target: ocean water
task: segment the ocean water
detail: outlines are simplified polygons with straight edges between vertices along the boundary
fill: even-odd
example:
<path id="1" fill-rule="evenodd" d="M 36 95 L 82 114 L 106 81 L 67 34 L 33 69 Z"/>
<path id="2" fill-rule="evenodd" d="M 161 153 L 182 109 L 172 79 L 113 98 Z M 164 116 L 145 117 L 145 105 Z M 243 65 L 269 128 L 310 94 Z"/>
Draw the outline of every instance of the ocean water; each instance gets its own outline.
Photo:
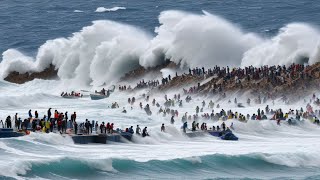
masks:
<path id="1" fill-rule="evenodd" d="M 149 90 L 141 90 L 134 92 L 115 92 L 110 98 L 98 101 L 92 101 L 88 98 L 73 100 L 60 98 L 61 91 L 84 90 L 93 91 L 116 83 L 123 74 L 139 66 L 150 67 L 161 64 L 163 56 L 190 67 L 222 65 L 236 65 L 287 64 L 293 62 L 300 62 L 301 57 L 307 57 L 310 64 L 319 61 L 319 34 L 320 3 L 316 1 L 269 1 L 237 0 L 225 1 L 150 1 L 104 1 L 100 0 L 84 1 L 63 1 L 31 0 L 27 2 L 7 0 L 1 0 L 0 5 L 0 49 L 1 55 L 0 72 L 2 79 L 12 69 L 20 72 L 41 71 L 51 63 L 59 68 L 59 80 L 35 80 L 19 86 L 0 80 L 0 120 L 16 113 L 25 118 L 29 109 L 37 110 L 42 118 L 49 107 L 64 112 L 77 112 L 79 123 L 87 119 L 115 123 L 115 127 L 123 129 L 132 125 L 148 126 L 150 137 L 144 138 L 133 136 L 133 142 L 115 143 L 104 145 L 75 145 L 69 137 L 63 137 L 58 134 L 32 133 L 28 136 L 0 140 L 0 179 L 320 179 L 319 137 L 320 128 L 307 121 L 295 126 L 289 126 L 285 123 L 279 126 L 274 121 L 251 121 L 244 123 L 233 120 L 227 120 L 228 127 L 233 121 L 235 129 L 234 133 L 241 139 L 236 142 L 223 141 L 217 138 L 209 136 L 194 138 L 185 137 L 181 131 L 181 115 L 185 113 L 194 114 L 196 105 L 200 106 L 203 99 L 221 104 L 221 108 L 215 108 L 215 112 L 225 108 L 245 114 L 256 112 L 257 108 L 264 109 L 268 103 L 273 109 L 305 108 L 304 100 L 288 105 L 277 99 L 274 106 L 269 100 L 266 104 L 248 106 L 243 109 L 213 96 L 199 97 L 194 96 L 192 102 L 176 108 L 180 113 L 174 125 L 169 125 L 170 117 L 157 114 L 158 108 L 151 106 L 153 116 L 148 116 L 138 106 L 139 102 L 147 103 L 141 95 Z M 163 69 L 159 74 L 148 74 L 145 79 L 158 79 L 169 74 L 176 74 L 169 69 Z M 247 94 L 227 94 L 230 99 L 238 98 L 238 102 L 246 102 Z M 150 99 L 155 98 L 159 103 L 164 103 L 164 92 L 150 94 Z M 134 96 L 138 99 L 132 109 L 127 103 L 127 99 Z M 182 88 L 165 93 L 171 98 L 176 93 L 182 93 Z M 166 123 L 167 133 L 160 133 L 161 123 Z M 110 109 L 112 102 L 118 102 L 121 109 Z M 209 126 L 222 124 L 222 122 L 207 121 Z M 134 81 L 118 83 L 135 85 L 140 79 Z M 128 110 L 127 114 L 121 113 L 123 106 Z M 211 109 L 205 108 L 204 112 L 211 112 Z"/>
<path id="2" fill-rule="evenodd" d="M 90 25 L 92 21 L 96 20 L 107 19 L 130 24 L 137 26 L 153 34 L 155 27 L 159 25 L 158 20 L 159 13 L 166 10 L 182 10 L 195 13 L 199 13 L 203 10 L 219 15 L 242 27 L 246 30 L 266 35 L 275 34 L 280 28 L 289 23 L 296 22 L 310 23 L 315 25 L 319 25 L 319 11 L 320 6 L 317 1 L 307 0 L 300 1 L 296 0 L 292 1 L 286 0 L 280 2 L 275 0 L 265 1 L 244 0 L 240 1 L 232 0 L 226 2 L 201 0 L 197 1 L 186 0 L 173 2 L 167 0 L 161 1 L 147 0 L 142 2 L 134 0 L 130 1 L 121 0 L 117 1 L 105 1 L 101 0 L 83 1 L 67 1 L 58 0 L 54 1 L 44 0 L 34 0 L 26 2 L 17 1 L 3 0 L 0 5 L 0 24 L 1 26 L 0 53 L 10 48 L 17 48 L 28 54 L 34 54 L 40 45 L 50 39 L 54 39 L 60 37 L 68 37 L 73 33 L 79 31 L 82 27 Z M 96 13 L 95 10 L 99 7 L 111 8 L 114 7 L 125 7 L 126 10 L 107 13 Z M 77 10 L 82 12 L 74 12 Z"/>

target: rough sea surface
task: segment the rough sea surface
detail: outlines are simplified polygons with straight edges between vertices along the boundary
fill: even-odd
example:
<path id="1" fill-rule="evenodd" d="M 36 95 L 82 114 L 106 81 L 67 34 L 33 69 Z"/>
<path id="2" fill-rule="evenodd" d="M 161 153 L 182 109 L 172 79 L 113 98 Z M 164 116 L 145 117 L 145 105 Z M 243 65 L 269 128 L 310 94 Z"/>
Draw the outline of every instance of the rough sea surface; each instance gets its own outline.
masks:
<path id="1" fill-rule="evenodd" d="M 42 62 L 53 62 L 60 66 L 59 80 L 37 80 L 21 85 L 0 81 L 0 119 L 5 119 L 9 114 L 13 117 L 16 112 L 25 119 L 29 109 L 38 110 L 41 118 L 49 107 L 64 112 L 77 112 L 79 123 L 87 119 L 115 123 L 115 127 L 123 129 L 132 125 L 148 126 L 150 137 L 144 138 L 133 136 L 133 142 L 99 145 L 75 145 L 69 137 L 63 137 L 58 134 L 32 133 L 28 136 L 0 140 L 0 179 L 311 179 L 320 179 L 320 142 L 320 128 L 307 121 L 295 126 L 284 124 L 279 126 L 273 121 L 251 121 L 244 123 L 233 120 L 227 120 L 228 127 L 233 121 L 235 129 L 234 133 L 241 139 L 236 142 L 223 141 L 215 137 L 208 136 L 195 138 L 185 137 L 181 131 L 181 115 L 186 112 L 195 113 L 195 105 L 201 105 L 202 99 L 218 101 L 218 97 L 194 97 L 192 102 L 178 109 L 180 114 L 174 125 L 169 125 L 170 118 L 157 115 L 158 108 L 152 106 L 153 115 L 149 117 L 138 106 L 138 102 L 146 103 L 141 95 L 147 92 L 143 91 L 128 94 L 116 91 L 110 98 L 98 101 L 92 101 L 88 98 L 74 100 L 60 98 L 60 92 L 84 89 L 92 91 L 105 82 L 115 81 L 126 71 L 139 66 L 151 66 L 157 63 L 157 59 L 144 52 L 155 52 L 156 47 L 168 48 L 168 56 L 178 59 L 183 55 L 186 64 L 197 66 L 208 62 L 203 60 L 213 55 L 201 50 L 206 56 L 195 56 L 199 61 L 192 59 L 199 43 L 211 38 L 222 37 L 228 39 L 219 39 L 219 43 L 226 46 L 217 46 L 222 53 L 214 57 L 208 66 L 223 62 L 226 53 L 233 58 L 241 55 L 232 65 L 247 65 L 251 63 L 275 62 L 267 55 L 271 54 L 285 64 L 292 61 L 290 52 L 294 51 L 296 56 L 308 56 L 312 62 L 319 54 L 317 48 L 319 37 L 320 2 L 311 0 L 288 0 L 278 1 L 246 0 L 212 1 L 197 0 L 157 1 L 120 0 L 114 1 L 90 0 L 92 1 L 38 0 L 19 1 L 15 0 L 1 0 L 0 5 L 0 50 L 4 63 L 0 65 L 0 72 L 5 73 L 7 69 L 19 69 L 22 73 L 26 68 L 42 69 L 42 64 L 30 64 L 29 61 Z M 266 104 L 248 106 L 243 109 L 225 101 L 219 101 L 221 108 L 215 108 L 216 113 L 223 108 L 247 114 L 255 113 L 258 108 L 264 109 Z M 281 100 L 276 100 L 273 109 L 282 108 L 285 112 L 291 108 L 306 108 L 303 100 L 289 106 L 284 104 Z M 168 46 L 167 42 L 190 45 L 190 54 Z M 222 23 L 221 31 L 214 31 L 217 35 L 212 35 L 212 28 L 216 29 L 219 25 L 210 26 L 211 19 Z M 164 103 L 164 93 L 152 94 L 150 98 Z M 137 103 L 131 108 L 126 99 L 133 96 L 137 97 Z M 182 19 L 177 29 L 170 29 L 170 24 L 176 19 Z M 239 102 L 245 102 L 247 97 L 232 93 L 230 99 L 237 97 Z M 163 122 L 167 125 L 167 133 L 160 133 L 160 127 Z M 112 102 L 118 102 L 121 109 L 110 109 Z M 216 122 L 208 121 L 208 126 L 221 125 L 221 121 Z M 180 90 L 167 93 L 169 97 L 182 91 Z M 167 32 L 173 32 L 173 40 L 167 36 Z M 128 110 L 127 114 L 121 113 L 123 106 Z M 211 109 L 205 107 L 204 112 L 210 113 Z M 134 46 L 136 51 L 126 54 Z M 111 64 L 102 64 L 106 58 Z M 160 78 L 155 75 L 145 79 Z M 228 34 L 217 34 L 222 32 L 235 32 Z M 105 66 L 113 67 L 106 72 Z M 107 41 L 116 34 L 115 39 Z M 192 47 L 188 42 L 194 42 Z M 167 76 L 167 70 L 162 74 Z M 127 82 L 133 85 L 137 82 Z"/>
<path id="2" fill-rule="evenodd" d="M 63 37 L 68 37 L 73 33 L 79 31 L 82 27 L 90 25 L 92 21 L 106 19 L 138 26 L 150 33 L 154 32 L 155 27 L 159 25 L 158 21 L 158 17 L 161 12 L 167 10 L 181 10 L 200 14 L 202 10 L 221 16 L 242 27 L 248 31 L 255 32 L 267 36 L 274 34 L 282 27 L 289 23 L 296 22 L 310 23 L 314 25 L 320 25 L 319 21 L 320 15 L 319 11 L 320 3 L 312 0 L 282 0 L 284 1 L 270 0 L 266 1 L 246 0 L 215 1 L 199 0 L 195 1 L 189 0 L 172 1 L 168 0 L 159 1 L 151 0 L 140 1 L 134 0 L 126 1 L 122 0 L 112 1 L 95 0 L 87 1 L 40 0 L 20 1 L 2 0 L 0 4 L 0 24 L 1 28 L 0 35 L 0 53 L 10 48 L 16 48 L 28 54 L 34 54 L 40 45 L 48 40 Z M 102 13 L 95 12 L 98 7 L 112 8 L 115 7 L 124 7 L 127 9 Z"/>

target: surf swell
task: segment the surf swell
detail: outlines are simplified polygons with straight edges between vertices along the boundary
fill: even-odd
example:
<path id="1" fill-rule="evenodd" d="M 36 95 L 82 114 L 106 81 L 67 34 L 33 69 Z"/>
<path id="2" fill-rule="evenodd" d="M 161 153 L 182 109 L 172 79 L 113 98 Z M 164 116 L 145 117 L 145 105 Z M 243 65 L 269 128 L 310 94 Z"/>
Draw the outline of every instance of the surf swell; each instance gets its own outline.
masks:
<path id="1" fill-rule="evenodd" d="M 270 161 L 268 158 L 274 155 L 262 154 L 253 154 L 234 156 L 216 154 L 206 156 L 175 159 L 162 161 L 158 160 L 151 160 L 146 162 L 142 162 L 126 159 L 97 159 L 93 160 L 87 159 L 77 159 L 65 157 L 48 163 L 38 162 L 32 162 L 29 166 L 25 166 L 26 170 L 25 174 L 17 174 L 17 177 L 26 177 L 33 178 L 37 177 L 46 178 L 55 178 L 59 177 L 83 179 L 90 178 L 102 179 L 106 177 L 113 179 L 116 178 L 127 179 L 137 177 L 157 177 L 160 179 L 166 179 L 179 176 L 188 178 L 199 177 L 199 173 L 202 173 L 202 179 L 211 178 L 235 178 L 239 179 L 244 178 L 268 178 L 269 175 L 275 175 L 279 178 L 289 177 L 288 174 L 293 177 L 289 172 L 295 172 L 295 171 L 313 174 L 314 168 L 313 166 L 306 168 L 302 166 L 294 167 L 290 167 Z M 249 172 L 254 170 L 255 174 Z M 295 173 L 296 177 L 300 176 L 296 173 Z M 3 172 L 1 176 L 5 176 Z M 131 177 L 127 177 L 129 173 Z"/>
<path id="2" fill-rule="evenodd" d="M 32 133 L 28 136 L 17 138 L 0 140 L 0 159 L 11 159 L 0 164 L 0 178 L 9 177 L 18 179 L 33 178 L 62 179 L 103 179 L 107 177 L 111 179 L 139 179 L 143 178 L 170 179 L 177 177 L 187 179 L 217 179 L 221 178 L 238 179 L 265 179 L 276 178 L 281 179 L 304 178 L 308 177 L 317 179 L 320 175 L 317 169 L 320 163 L 317 151 L 308 150 L 298 147 L 294 150 L 288 150 L 285 146 L 277 145 L 276 137 L 282 137 L 280 143 L 285 144 L 282 139 L 300 134 L 295 140 L 300 141 L 309 140 L 310 131 L 318 131 L 318 128 L 305 123 L 295 128 L 283 125 L 277 130 L 272 121 L 252 121 L 245 125 L 236 123 L 236 132 L 242 139 L 242 144 L 237 144 L 219 141 L 211 138 L 201 137 L 201 147 L 196 140 L 188 143 L 166 141 L 163 147 L 160 142 L 151 145 L 141 144 L 129 144 L 123 143 L 115 145 L 75 145 L 70 138 L 65 138 L 58 134 L 51 134 Z M 260 141 L 264 142 L 266 147 L 256 148 L 255 145 Z M 250 142 L 245 136 L 247 132 L 252 136 Z M 152 140 L 157 140 L 156 133 L 153 133 Z M 260 132 L 255 134 L 249 129 L 255 129 Z M 280 149 L 274 149 L 268 146 L 278 147 Z M 312 135 L 313 139 L 317 139 L 316 135 Z M 260 140 L 264 137 L 269 140 Z M 265 134 L 270 131 L 273 134 Z M 261 142 L 258 146 L 263 146 Z M 175 134 L 175 131 L 170 133 Z"/>

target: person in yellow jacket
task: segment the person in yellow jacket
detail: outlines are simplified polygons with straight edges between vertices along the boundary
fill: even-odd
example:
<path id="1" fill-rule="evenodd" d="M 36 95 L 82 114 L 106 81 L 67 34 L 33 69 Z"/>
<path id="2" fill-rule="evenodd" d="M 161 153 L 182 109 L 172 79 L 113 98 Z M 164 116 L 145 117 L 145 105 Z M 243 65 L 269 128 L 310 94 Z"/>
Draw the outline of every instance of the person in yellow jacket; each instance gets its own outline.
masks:
<path id="1" fill-rule="evenodd" d="M 286 113 L 284 117 L 285 117 L 286 120 L 288 117 L 288 113 Z"/>
<path id="2" fill-rule="evenodd" d="M 50 121 L 46 121 L 45 126 L 46 131 L 48 134 L 50 127 Z"/>
<path id="3" fill-rule="evenodd" d="M 46 128 L 47 127 L 43 126 L 42 131 L 44 134 L 46 132 Z"/>

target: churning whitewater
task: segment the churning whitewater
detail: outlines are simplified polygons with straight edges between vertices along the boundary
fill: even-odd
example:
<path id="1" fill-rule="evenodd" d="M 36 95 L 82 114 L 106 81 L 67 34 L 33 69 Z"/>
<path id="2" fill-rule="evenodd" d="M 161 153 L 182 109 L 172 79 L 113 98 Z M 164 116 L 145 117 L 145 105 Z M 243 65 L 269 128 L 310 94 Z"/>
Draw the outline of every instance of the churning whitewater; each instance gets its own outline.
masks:
<path id="1" fill-rule="evenodd" d="M 0 69 L 0 179 L 320 179 L 320 140 L 320 93 L 318 89 L 320 74 L 320 38 L 318 2 L 300 1 L 265 2 L 249 1 L 208 2 L 204 0 L 177 2 L 165 0 L 158 2 L 151 1 L 121 0 L 109 2 L 98 0 L 73 2 L 57 1 L 41 1 L 19 2 L 4 0 L 0 5 L 0 50 L 3 49 Z M 19 85 L 3 80 L 13 72 L 22 74 L 27 73 L 23 78 L 31 76 L 35 72 L 42 72 L 53 65 L 58 77 L 49 80 L 35 79 Z M 104 142 L 86 143 L 93 140 L 78 139 L 86 136 L 100 137 Z M 6 133 L 20 137 L 2 138 Z M 67 127 L 60 125 L 62 118 Z M 229 140 L 225 134 L 233 135 Z M 141 129 L 136 133 L 138 124 Z"/>
<path id="2" fill-rule="evenodd" d="M 31 179 L 39 177 L 49 179 L 65 178 L 70 179 L 85 179 L 89 178 L 100 179 L 110 178 L 115 179 L 148 178 L 167 179 L 178 178 L 194 179 L 221 178 L 247 178 L 251 179 L 290 178 L 298 179 L 308 177 L 317 179 L 319 175 L 318 167 L 320 162 L 318 156 L 320 144 L 315 143 L 319 138 L 320 128 L 307 120 L 296 126 L 291 126 L 285 123 L 280 126 L 273 120 L 241 122 L 237 120 L 226 120 L 227 127 L 234 123 L 234 132 L 239 138 L 239 142 L 228 142 L 208 135 L 202 137 L 192 138 L 186 137 L 180 129 L 182 123 L 177 119 L 175 125 L 170 125 L 170 116 L 162 117 L 155 113 L 149 117 L 136 104 L 131 111 L 131 105 L 127 103 L 127 97 L 136 96 L 138 102 L 145 99 L 141 96 L 146 90 L 140 90 L 133 93 L 115 91 L 107 100 L 93 101 L 87 98 L 76 99 L 76 100 L 62 98 L 56 93 L 68 86 L 62 81 L 35 80 L 21 85 L 15 85 L 5 82 L 1 82 L 1 109 L 0 113 L 14 116 L 16 112 L 23 117 L 27 115 L 28 107 L 38 110 L 39 114 L 45 114 L 48 107 L 66 110 L 70 112 L 77 111 L 79 122 L 86 120 L 109 121 L 114 122 L 117 128 L 124 129 L 128 126 L 138 124 L 142 126 L 148 126 L 150 137 L 143 138 L 135 134 L 131 142 L 121 143 L 113 143 L 105 145 L 75 145 L 70 137 L 64 137 L 59 134 L 32 133 L 28 136 L 0 140 L 0 176 L 21 179 Z M 201 104 L 203 98 L 219 102 L 221 108 L 215 108 L 216 111 L 225 108 L 242 113 L 253 113 L 258 108 L 263 109 L 266 104 L 258 104 L 241 108 L 217 97 L 194 97 L 191 104 L 186 103 L 183 107 L 179 108 L 179 112 L 194 112 L 194 104 Z M 280 99 L 275 99 L 276 105 L 270 107 L 276 109 L 281 108 L 286 112 L 290 108 Z M 124 115 L 121 109 L 110 109 L 112 102 L 117 102 L 129 111 Z M 164 93 L 151 95 L 161 104 L 166 101 L 162 98 Z M 220 125 L 223 121 L 207 121 L 209 128 L 213 125 Z M 299 108 L 304 103 L 302 99 L 289 107 Z M 160 132 L 161 123 L 166 123 L 166 133 Z M 238 94 L 233 94 L 230 98 L 238 97 L 239 102 L 247 101 L 244 97 L 240 99 Z M 166 94 L 171 97 L 175 92 Z M 152 111 L 156 111 L 156 107 L 151 107 Z M 204 108 L 204 113 L 211 110 Z"/>

